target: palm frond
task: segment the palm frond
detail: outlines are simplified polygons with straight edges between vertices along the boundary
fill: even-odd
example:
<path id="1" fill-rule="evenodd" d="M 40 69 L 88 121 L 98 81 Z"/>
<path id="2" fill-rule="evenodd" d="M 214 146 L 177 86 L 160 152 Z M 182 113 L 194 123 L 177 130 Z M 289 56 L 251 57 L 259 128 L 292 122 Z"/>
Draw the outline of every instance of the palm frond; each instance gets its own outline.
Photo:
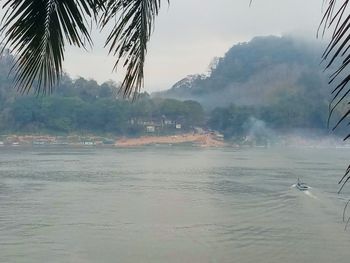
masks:
<path id="1" fill-rule="evenodd" d="M 325 50 L 322 56 L 323 60 L 326 61 L 326 70 L 333 66 L 337 69 L 330 75 L 329 84 L 336 83 L 332 92 L 333 96 L 330 105 L 329 119 L 332 116 L 335 110 L 340 104 L 346 100 L 349 100 L 350 88 L 348 85 L 350 81 L 350 74 L 346 73 L 350 70 L 350 54 L 349 50 L 350 46 L 350 14 L 348 15 L 349 0 L 344 0 L 340 1 L 334 0 L 325 0 L 323 4 L 326 4 L 326 9 L 323 16 L 318 30 L 318 34 L 322 33 L 323 36 L 326 30 L 332 29 L 332 33 L 330 41 Z M 349 116 L 349 111 L 346 111 L 339 121 L 334 125 L 333 130 L 343 122 L 348 120 Z"/>
<path id="2" fill-rule="evenodd" d="M 327 69 L 334 65 L 337 69 L 330 76 L 329 84 L 333 83 L 339 80 L 332 92 L 333 97 L 330 103 L 330 109 L 328 123 L 335 110 L 341 103 L 346 101 L 347 108 L 343 114 L 333 127 L 333 130 L 337 128 L 341 123 L 346 122 L 349 126 L 350 108 L 350 104 L 349 100 L 350 88 L 348 85 L 350 81 L 350 75 L 349 71 L 350 67 L 350 14 L 345 15 L 349 5 L 349 0 L 342 0 L 342 2 L 335 0 L 327 0 L 327 8 L 321 21 L 318 31 L 318 34 L 322 28 L 322 35 L 324 35 L 327 29 L 332 28 L 333 31 L 331 39 L 322 56 L 324 61 L 328 61 L 325 68 Z M 349 165 L 344 175 L 338 183 L 340 186 L 338 193 L 342 191 L 344 187 L 350 180 L 350 165 Z M 345 223 L 345 214 L 350 201 L 350 199 L 346 204 L 343 211 L 343 220 Z M 348 217 L 345 227 L 345 231 L 350 222 L 350 217 Z M 343 139 L 346 140 L 350 138 L 350 133 Z"/>
<path id="3" fill-rule="evenodd" d="M 113 0 L 106 0 L 106 13 L 101 21 L 101 26 L 104 27 L 112 20 L 116 21 L 104 45 L 109 47 L 109 53 L 117 57 L 117 60 L 114 66 L 115 71 L 121 60 L 123 61 L 122 67 L 126 68 L 126 75 L 122 83 L 120 90 L 124 97 L 128 97 L 136 95 L 144 85 L 144 66 L 147 49 L 147 45 L 154 27 L 155 17 L 158 15 L 161 3 L 161 0 L 121 0 L 117 1 Z"/>
<path id="4" fill-rule="evenodd" d="M 62 69 L 62 64 L 64 57 L 65 40 L 70 44 L 82 47 L 92 43 L 87 27 L 87 17 L 95 16 L 101 5 L 101 1 L 83 0 L 76 1 L 72 0 L 7 0 L 2 7 L 7 11 L 1 21 L 0 32 L 4 39 L 3 43 L 5 48 L 10 48 L 16 55 L 16 61 L 13 67 L 15 73 L 16 87 L 22 92 L 28 92 L 34 85 L 37 92 L 50 92 L 59 79 Z"/>
<path id="5" fill-rule="evenodd" d="M 330 75 L 329 84 L 336 83 L 332 92 L 333 96 L 330 105 L 329 120 L 337 107 L 342 103 L 346 103 L 347 110 L 346 108 L 343 114 L 333 127 L 333 131 L 341 124 L 345 122 L 349 126 L 350 110 L 350 103 L 349 99 L 350 93 L 350 89 L 349 85 L 350 79 L 350 23 L 349 4 L 350 0 L 344 0 L 340 1 L 334 0 L 325 0 L 323 4 L 327 3 L 327 7 L 318 30 L 318 34 L 322 29 L 322 35 L 324 35 L 326 30 L 332 29 L 331 39 L 322 56 L 323 60 L 327 62 L 326 69 L 327 69 L 333 66 L 337 69 Z M 339 182 L 340 188 L 338 192 L 339 194 L 344 187 L 350 180 L 350 165 Z M 345 210 L 349 203 L 348 201 L 344 209 L 343 216 L 343 220 L 345 220 Z M 350 133 L 343 139 L 346 140 L 350 138 Z M 350 217 L 346 224 L 345 228 L 349 225 Z"/>

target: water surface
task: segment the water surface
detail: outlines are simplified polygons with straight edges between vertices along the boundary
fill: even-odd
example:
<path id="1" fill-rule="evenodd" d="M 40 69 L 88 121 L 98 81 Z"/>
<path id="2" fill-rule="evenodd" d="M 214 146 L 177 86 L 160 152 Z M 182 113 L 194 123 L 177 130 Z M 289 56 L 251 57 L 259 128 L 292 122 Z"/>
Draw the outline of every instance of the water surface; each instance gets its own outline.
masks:
<path id="1" fill-rule="evenodd" d="M 148 147 L 136 149 L 56 148 L 0 148 L 0 262 L 75 262 L 256 262 L 263 263 L 286 262 L 349 262 L 350 231 L 345 232 L 342 220 L 342 210 L 350 191 L 350 185 L 339 197 L 337 182 L 347 166 L 350 149 L 207 149 L 170 147 Z M 301 192 L 291 187 L 299 177 L 313 187 L 309 192 Z"/>

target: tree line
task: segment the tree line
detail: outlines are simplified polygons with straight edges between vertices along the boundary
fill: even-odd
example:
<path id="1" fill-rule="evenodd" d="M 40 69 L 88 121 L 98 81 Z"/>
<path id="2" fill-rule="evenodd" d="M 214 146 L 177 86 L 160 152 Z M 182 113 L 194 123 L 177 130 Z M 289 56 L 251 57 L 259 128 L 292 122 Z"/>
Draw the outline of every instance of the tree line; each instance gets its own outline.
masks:
<path id="1" fill-rule="evenodd" d="M 249 131 L 250 122 L 252 118 L 263 121 L 269 128 L 282 133 L 295 129 L 309 128 L 327 132 L 328 102 L 322 90 L 317 91 L 314 87 L 318 85 L 316 77 L 305 75 L 301 85 L 285 88 L 270 94 L 269 104 L 260 104 L 244 105 L 234 104 L 224 107 L 217 107 L 213 109 L 203 109 L 200 103 L 193 100 L 182 100 L 153 97 L 146 93 L 139 94 L 138 99 L 134 101 L 119 98 L 116 92 L 118 84 L 111 81 L 99 84 L 95 81 L 82 78 L 72 79 L 67 75 L 62 76 L 60 84 L 50 96 L 37 95 L 32 93 L 20 95 L 13 87 L 12 76 L 8 74 L 11 64 L 11 55 L 4 55 L 0 60 L 0 133 L 57 133 L 61 134 L 82 133 L 105 134 L 136 136 L 145 134 L 147 125 L 159 126 L 161 133 L 175 133 L 175 124 L 181 124 L 181 129 L 176 132 L 185 132 L 192 131 L 196 127 L 201 127 L 208 130 L 215 130 L 224 134 L 226 139 L 235 138 L 243 138 Z M 334 114 L 340 116 L 342 112 L 340 110 Z"/>

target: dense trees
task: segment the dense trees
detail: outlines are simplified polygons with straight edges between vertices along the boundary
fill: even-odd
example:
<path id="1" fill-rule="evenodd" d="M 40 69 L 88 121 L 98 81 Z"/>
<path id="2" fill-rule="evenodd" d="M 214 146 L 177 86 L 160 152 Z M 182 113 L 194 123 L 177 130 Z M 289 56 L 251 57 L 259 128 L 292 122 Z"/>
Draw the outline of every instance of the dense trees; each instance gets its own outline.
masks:
<path id="1" fill-rule="evenodd" d="M 0 125 L 0 133 L 10 132 L 37 133 L 76 133 L 87 132 L 92 133 L 136 136 L 144 133 L 147 123 L 161 124 L 167 121 L 171 121 L 174 128 L 174 123 L 180 123 L 185 131 L 197 126 L 220 131 L 228 138 L 242 138 L 247 134 L 252 118 L 263 121 L 267 127 L 282 133 L 292 129 L 309 128 L 327 131 L 327 120 L 328 112 L 327 91 L 321 89 L 322 83 L 318 73 L 303 65 L 303 73 L 298 73 L 296 80 L 281 82 L 284 76 L 276 78 L 278 85 L 273 84 L 269 87 L 262 86 L 258 97 L 253 96 L 249 103 L 244 105 L 244 96 L 249 96 L 242 93 L 240 98 L 230 105 L 212 109 L 207 108 L 205 114 L 202 107 L 198 102 L 188 99 L 181 100 L 162 98 L 152 98 L 146 93 L 141 93 L 134 103 L 117 98 L 115 92 L 117 84 L 112 82 L 106 82 L 100 85 L 96 81 L 79 78 L 73 81 L 67 74 L 62 77 L 60 85 L 51 96 L 18 95 L 12 87 L 12 79 L 7 77 L 7 73 L 10 67 L 11 56 L 7 55 L 0 60 Z M 254 100 L 266 101 L 264 103 L 250 103 Z M 163 126 L 164 133 L 173 131 Z M 336 113 L 340 117 L 341 110 Z M 259 58 L 255 62 L 259 64 Z M 271 63 L 270 69 L 274 67 Z M 231 93 L 227 93 L 228 98 Z"/>
<path id="2" fill-rule="evenodd" d="M 315 102 L 312 97 L 304 95 L 308 92 L 307 88 L 286 89 L 283 93 L 276 93 L 272 99 L 273 103 L 266 105 L 252 105 L 240 106 L 232 104 L 227 107 L 216 108 L 205 113 L 201 105 L 197 102 L 189 100 L 183 101 L 172 99 L 152 98 L 146 93 L 140 95 L 138 100 L 133 103 L 110 96 L 115 88 L 112 83 L 105 83 L 99 86 L 96 82 L 83 79 L 72 80 L 66 75 L 62 87 L 50 96 L 16 96 L 16 93 L 6 92 L 7 86 L 5 82 L 0 85 L 0 94 L 7 94 L 0 98 L 4 101 L 0 105 L 0 133 L 14 132 L 29 133 L 57 133 L 61 134 L 78 133 L 86 133 L 136 136 L 145 133 L 145 126 L 149 124 L 162 125 L 170 121 L 172 129 L 163 128 L 163 133 L 174 132 L 174 124 L 179 122 L 182 126 L 182 131 L 188 131 L 197 126 L 219 131 L 223 133 L 227 139 L 234 138 L 238 139 L 246 136 L 249 130 L 251 120 L 255 119 L 264 122 L 268 128 L 272 129 L 279 133 L 289 132 L 291 130 L 309 128 L 327 131 L 328 105 L 326 99 L 319 94 L 320 98 Z"/>
<path id="3" fill-rule="evenodd" d="M 65 134 L 86 132 L 100 134 L 129 135 L 142 135 L 145 131 L 145 123 L 164 124 L 165 119 L 173 124 L 180 123 L 185 131 L 197 126 L 219 131 L 223 133 L 227 139 L 234 137 L 239 138 L 246 136 L 249 128 L 249 123 L 252 118 L 263 121 L 268 127 L 279 133 L 289 132 L 292 130 L 309 128 L 327 131 L 328 104 L 324 101 L 320 103 L 316 103 L 298 94 L 277 98 L 275 103 L 267 106 L 242 106 L 232 105 L 222 108 L 216 108 L 205 115 L 202 106 L 196 101 L 181 101 L 170 99 L 151 98 L 146 95 L 133 103 L 119 99 L 100 97 L 94 98 L 76 95 L 72 96 L 64 96 L 57 94 L 47 97 L 25 96 L 9 99 L 0 112 L 0 133 L 10 132 L 33 133 L 58 133 Z M 103 85 L 96 87 L 98 93 Z M 164 132 L 171 132 L 171 130 L 164 130 Z M 299 107 L 294 107 L 297 102 Z"/>
<path id="4" fill-rule="evenodd" d="M 182 124 L 182 129 L 187 130 L 194 125 L 203 123 L 204 117 L 203 110 L 199 103 L 187 101 L 183 102 L 168 99 L 154 100 L 148 97 L 141 99 L 134 103 L 131 103 L 120 99 L 106 98 L 96 98 L 92 100 L 90 97 L 65 97 L 55 94 L 49 97 L 24 96 L 17 99 L 12 103 L 7 104 L 4 110 L 0 114 L 4 128 L 0 128 L 0 132 L 9 132 L 34 133 L 40 132 L 57 133 L 62 133 L 87 132 L 100 134 L 129 135 L 136 135 L 145 132 L 145 123 L 152 123 L 157 124 L 161 123 L 164 119 Z M 144 105 L 148 105 L 147 111 L 139 109 L 145 109 Z M 5 118 L 6 111 L 9 115 Z"/>
<path id="5" fill-rule="evenodd" d="M 180 99 L 193 99 L 199 101 L 204 107 L 211 108 L 218 106 L 227 106 L 232 103 L 242 105 L 267 105 L 273 103 L 275 98 L 280 96 L 278 93 L 286 92 L 292 94 L 300 89 L 304 89 L 304 95 L 312 97 L 313 100 L 329 98 L 329 90 L 327 84 L 327 78 L 323 71 L 323 67 L 319 65 L 320 59 L 321 47 L 316 44 L 313 45 L 305 43 L 301 40 L 286 36 L 282 37 L 270 36 L 266 37 L 257 37 L 248 42 L 236 44 L 221 58 L 217 61 L 217 65 L 211 70 L 211 74 L 207 76 L 191 76 L 184 80 L 178 82 L 169 90 L 159 93 L 158 96 L 165 97 L 170 97 Z"/>
<path id="6" fill-rule="evenodd" d="M 107 82 L 100 85 L 95 81 L 81 78 L 73 80 L 67 75 L 63 76 L 60 86 L 49 96 L 36 96 L 32 94 L 20 96 L 12 87 L 12 78 L 6 78 L 10 67 L 11 56 L 7 55 L 0 60 L 0 107 L 0 133 L 12 132 L 31 133 L 60 133 L 64 134 L 80 132 L 86 132 L 102 134 L 127 135 L 138 135 L 145 132 L 145 123 L 151 123 L 158 124 L 166 120 L 172 123 L 170 127 L 174 128 L 175 122 L 181 123 L 184 131 L 195 125 L 200 125 L 204 123 L 204 111 L 200 104 L 194 101 L 181 101 L 170 99 L 151 99 L 147 93 L 140 94 L 138 100 L 132 102 L 118 98 L 115 91 L 117 83 Z M 165 133 L 175 129 L 164 129 Z"/>
<path id="7" fill-rule="evenodd" d="M 6 11 L 0 27 L 4 45 L 16 53 L 14 69 L 14 73 L 17 87 L 24 92 L 34 86 L 38 92 L 43 91 L 50 91 L 62 74 L 62 63 L 64 59 L 64 48 L 67 43 L 81 47 L 92 45 L 92 40 L 88 28 L 92 20 L 99 28 L 104 28 L 112 22 L 112 29 L 106 40 L 106 45 L 111 53 L 117 57 L 116 67 L 122 59 L 123 65 L 126 69 L 126 76 L 122 84 L 123 95 L 130 96 L 139 90 L 143 83 L 143 70 L 148 43 L 154 24 L 154 20 L 160 9 L 161 0 L 134 0 L 130 1 L 108 0 L 81 0 L 77 1 L 69 0 L 60 1 L 52 0 L 17 0 L 13 1 L 5 1 L 3 7 Z M 350 80 L 349 74 L 346 72 L 350 63 L 348 45 L 349 39 L 348 35 L 349 26 L 348 1 L 338 1 L 330 0 L 325 2 L 326 6 L 320 33 L 333 26 L 333 32 L 330 43 L 323 56 L 327 63 L 327 67 L 334 65 L 338 68 L 331 77 L 330 82 L 335 82 L 339 77 L 340 81 L 333 90 L 334 95 L 331 106 L 332 112 L 347 99 L 350 93 L 347 84 Z M 263 66 L 249 62 L 256 57 L 256 53 L 246 53 L 243 57 L 236 53 L 231 59 L 220 61 L 212 75 L 212 79 L 217 87 L 215 90 L 226 88 L 227 81 L 241 82 L 247 79 L 251 73 Z M 279 46 L 275 46 L 277 57 L 271 54 L 260 45 L 261 50 L 256 49 L 257 53 L 263 53 L 266 59 L 262 63 L 279 63 L 278 58 L 300 61 L 308 58 L 290 53 L 290 49 L 284 49 Z M 96 95 L 86 87 L 81 95 L 91 99 Z M 345 106 L 344 116 L 339 120 L 346 124 L 350 111 Z M 224 63 L 235 66 L 238 62 L 242 62 L 232 71 Z M 205 89 L 193 89 L 195 94 L 205 93 Z M 102 96 L 107 96 L 106 90 L 100 91 Z M 205 86 L 208 82 L 203 82 L 199 86 Z M 236 48 L 244 50 L 244 46 Z M 201 77 L 196 80 L 201 83 Z M 224 98 L 218 96 L 218 101 Z M 232 97 L 236 94 L 228 94 Z"/>
<path id="8" fill-rule="evenodd" d="M 1 42 L 17 54 L 15 60 L 14 71 L 17 87 L 24 92 L 35 86 L 37 91 L 50 91 L 62 74 L 62 63 L 64 59 L 64 49 L 66 44 L 75 45 L 81 47 L 92 45 L 92 41 L 89 31 L 90 22 L 94 21 L 99 28 L 104 28 L 112 22 L 112 29 L 106 40 L 106 44 L 111 54 L 115 55 L 117 59 L 115 67 L 123 60 L 123 65 L 126 69 L 126 76 L 122 84 L 124 95 L 131 96 L 143 86 L 143 70 L 148 43 L 154 24 L 154 20 L 160 9 L 161 0 L 133 0 L 129 1 L 117 0 L 64 0 L 60 1 L 52 0 L 16 0 L 14 1 L 5 1 L 2 7 L 6 12 L 1 22 L 0 29 L 2 36 Z M 320 33 L 324 33 L 327 28 L 332 28 L 333 32 L 329 45 L 322 56 L 327 62 L 327 69 L 334 64 L 337 68 L 330 78 L 330 83 L 334 83 L 340 79 L 333 91 L 333 98 L 331 106 L 332 111 L 348 99 L 350 92 L 347 84 L 350 80 L 348 69 L 350 63 L 348 46 L 349 42 L 350 15 L 348 13 L 348 1 L 329 0 L 324 2 L 326 6 L 321 25 Z M 220 61 L 215 71 L 220 73 L 218 78 L 213 71 L 212 76 L 219 89 L 224 88 L 228 78 L 233 78 L 239 82 L 243 81 L 249 76 L 249 72 L 254 71 L 257 64 L 251 63 L 240 64 L 233 73 Z M 293 55 L 277 46 L 279 58 L 299 59 L 304 58 Z M 258 52 L 266 54 L 266 62 L 277 62 L 266 50 L 262 49 Z M 345 106 L 345 112 L 340 122 L 347 123 L 350 113 L 349 109 Z M 249 53 L 243 57 L 235 56 L 244 62 L 245 59 L 249 60 L 257 54 Z M 234 64 L 238 61 L 234 59 L 225 61 Z M 195 93 L 205 91 L 201 90 L 194 90 Z M 86 96 L 90 96 L 89 91 L 86 91 Z"/>

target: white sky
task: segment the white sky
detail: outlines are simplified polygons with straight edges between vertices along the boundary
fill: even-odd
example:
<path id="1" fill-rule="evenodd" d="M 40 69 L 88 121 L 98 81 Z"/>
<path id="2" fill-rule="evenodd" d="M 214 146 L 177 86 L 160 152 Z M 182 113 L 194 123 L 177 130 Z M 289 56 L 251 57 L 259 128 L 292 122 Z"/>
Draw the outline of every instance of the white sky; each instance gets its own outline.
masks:
<path id="1" fill-rule="evenodd" d="M 322 15 L 322 0 L 253 0 L 253 4 L 249 8 L 249 0 L 170 0 L 170 6 L 163 0 L 163 7 L 160 15 L 157 19 L 155 31 L 149 45 L 145 73 L 145 91 L 154 91 L 170 88 L 174 83 L 187 75 L 197 73 L 204 73 L 212 59 L 216 56 L 222 56 L 230 47 L 239 42 L 248 41 L 254 36 L 292 34 L 309 37 L 315 39 L 316 31 Z M 93 35 L 95 43 L 93 50 L 88 52 L 67 46 L 66 59 L 63 68 L 73 77 L 81 76 L 95 79 L 100 83 L 108 80 L 121 81 L 123 76 L 112 72 L 114 57 L 107 57 L 107 50 L 102 48 L 107 32 L 99 33 L 95 31 Z"/>

